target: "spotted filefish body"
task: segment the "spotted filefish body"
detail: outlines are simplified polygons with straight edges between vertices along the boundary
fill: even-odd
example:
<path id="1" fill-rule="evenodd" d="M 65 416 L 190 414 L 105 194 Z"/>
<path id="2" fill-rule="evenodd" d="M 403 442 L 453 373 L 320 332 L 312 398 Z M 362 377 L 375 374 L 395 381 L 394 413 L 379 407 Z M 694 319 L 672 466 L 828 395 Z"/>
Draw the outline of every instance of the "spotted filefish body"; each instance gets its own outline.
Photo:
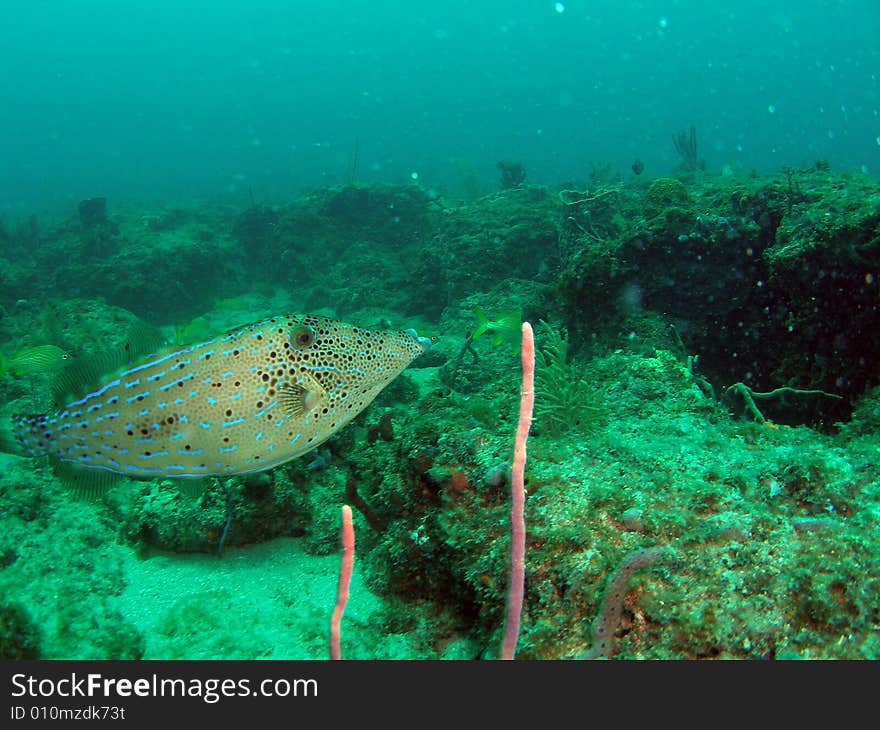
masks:
<path id="1" fill-rule="evenodd" d="M 133 364 L 51 415 L 16 416 L 14 422 L 19 442 L 30 455 L 50 455 L 63 462 L 140 478 L 230 475 L 266 470 L 299 456 L 318 446 L 363 410 L 381 390 L 430 345 L 411 330 L 405 332 L 373 331 L 318 316 L 296 314 L 279 316 L 237 329 L 197 345 L 169 347 Z"/>

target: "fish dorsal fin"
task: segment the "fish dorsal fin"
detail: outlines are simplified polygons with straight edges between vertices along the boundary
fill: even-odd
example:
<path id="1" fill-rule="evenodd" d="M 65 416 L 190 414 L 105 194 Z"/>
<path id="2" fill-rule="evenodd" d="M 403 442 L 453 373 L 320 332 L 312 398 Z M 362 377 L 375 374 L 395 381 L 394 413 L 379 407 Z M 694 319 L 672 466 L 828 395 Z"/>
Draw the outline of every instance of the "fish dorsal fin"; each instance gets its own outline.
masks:
<path id="1" fill-rule="evenodd" d="M 70 401 L 85 395 L 89 389 L 97 385 L 114 373 L 130 366 L 139 359 L 155 352 L 164 345 L 164 340 L 159 330 L 139 321 L 131 326 L 126 337 L 117 347 L 76 358 L 56 374 L 51 389 L 54 406 L 59 407 Z"/>
<path id="2" fill-rule="evenodd" d="M 320 400 L 320 395 L 317 391 L 310 390 L 297 383 L 284 383 L 279 388 L 279 403 L 284 413 L 290 417 L 295 418 L 302 416 L 314 408 Z"/>
<path id="3" fill-rule="evenodd" d="M 74 496 L 83 501 L 93 503 L 99 502 L 109 489 L 119 484 L 123 475 L 102 469 L 94 469 L 82 467 L 74 463 L 49 456 L 49 462 L 55 475 L 70 492 Z"/>

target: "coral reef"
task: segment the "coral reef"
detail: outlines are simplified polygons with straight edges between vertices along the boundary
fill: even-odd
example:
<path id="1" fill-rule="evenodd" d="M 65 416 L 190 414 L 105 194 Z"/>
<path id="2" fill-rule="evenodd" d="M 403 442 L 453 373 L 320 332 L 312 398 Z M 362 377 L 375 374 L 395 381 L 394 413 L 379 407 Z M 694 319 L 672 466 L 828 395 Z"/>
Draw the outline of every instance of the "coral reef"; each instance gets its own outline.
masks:
<path id="1" fill-rule="evenodd" d="M 345 656 L 353 658 L 496 658 L 508 584 L 510 464 L 518 398 L 518 356 L 502 337 L 475 337 L 474 312 L 517 312 L 537 326 L 536 408 L 526 473 L 526 576 L 519 658 L 877 658 L 880 473 L 876 461 L 880 343 L 877 309 L 880 209 L 876 180 L 820 167 L 768 176 L 684 174 L 679 178 L 616 179 L 598 172 L 557 189 L 520 184 L 463 203 L 414 186 L 345 186 L 312 191 L 281 206 L 126 209 L 109 213 L 106 237 L 88 244 L 78 218 L 3 229 L 0 239 L 0 351 L 51 344 L 77 356 L 120 344 L 129 328 L 145 319 L 171 333 L 214 334 L 273 310 L 312 310 L 382 327 L 416 328 L 436 344 L 318 453 L 270 472 L 209 482 L 199 500 L 185 497 L 174 482 L 124 482 L 99 505 L 74 502 L 45 465 L 15 456 L 0 456 L 0 585 L 8 599 L 0 608 L 3 655 L 82 658 L 300 658 L 326 655 L 326 625 L 336 576 L 340 504 L 352 505 L 359 547 L 346 619 Z M 3 415 L 49 409 L 48 375 L 0 378 Z M 750 394 L 761 419 L 744 411 L 742 393 Z"/>

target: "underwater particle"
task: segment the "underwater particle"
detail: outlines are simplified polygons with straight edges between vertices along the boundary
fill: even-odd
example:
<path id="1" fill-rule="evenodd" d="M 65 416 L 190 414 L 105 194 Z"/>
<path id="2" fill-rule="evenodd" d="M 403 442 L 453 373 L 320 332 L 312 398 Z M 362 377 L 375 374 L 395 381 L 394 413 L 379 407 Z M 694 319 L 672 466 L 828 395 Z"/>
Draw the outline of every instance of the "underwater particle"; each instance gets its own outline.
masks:
<path id="1" fill-rule="evenodd" d="M 561 14 L 565 11 L 565 7 L 563 3 L 561 2 L 556 2 L 554 5 L 554 9 L 557 14 Z"/>
<path id="2" fill-rule="evenodd" d="M 658 27 L 665 30 L 668 26 L 668 18 L 664 16 L 661 16 L 658 20 Z"/>
<path id="3" fill-rule="evenodd" d="M 415 181 L 419 179 L 419 174 L 416 170 L 410 173 L 410 178 Z"/>
<path id="4" fill-rule="evenodd" d="M 775 105 L 771 104 L 772 105 L 768 105 L 767 109 L 769 114 L 775 114 L 776 110 L 776 109 Z"/>

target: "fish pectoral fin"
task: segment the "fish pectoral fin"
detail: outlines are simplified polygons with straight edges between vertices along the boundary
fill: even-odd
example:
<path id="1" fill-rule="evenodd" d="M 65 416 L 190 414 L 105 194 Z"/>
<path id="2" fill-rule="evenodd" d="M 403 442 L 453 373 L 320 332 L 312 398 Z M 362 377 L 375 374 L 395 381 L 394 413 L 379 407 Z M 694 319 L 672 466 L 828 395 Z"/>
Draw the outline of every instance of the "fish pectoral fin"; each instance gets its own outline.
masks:
<path id="1" fill-rule="evenodd" d="M 321 400 L 322 394 L 320 391 L 307 388 L 297 383 L 283 383 L 279 389 L 279 403 L 285 414 L 293 418 L 299 417 L 304 415 L 316 407 Z"/>

